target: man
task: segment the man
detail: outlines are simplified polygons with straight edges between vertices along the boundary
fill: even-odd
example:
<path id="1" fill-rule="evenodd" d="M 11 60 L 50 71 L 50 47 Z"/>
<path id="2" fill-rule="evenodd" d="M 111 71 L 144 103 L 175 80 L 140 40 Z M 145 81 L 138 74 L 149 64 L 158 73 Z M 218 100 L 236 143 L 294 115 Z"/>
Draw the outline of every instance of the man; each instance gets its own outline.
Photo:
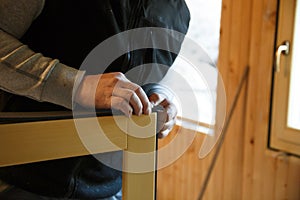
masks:
<path id="1" fill-rule="evenodd" d="M 160 137 L 166 136 L 174 124 L 176 113 L 175 107 L 159 84 L 148 84 L 142 87 L 131 81 L 124 74 L 129 70 L 146 63 L 159 63 L 170 67 L 177 55 L 166 51 L 149 49 L 129 52 L 120 57 L 105 69 L 104 73 L 95 73 L 91 71 L 80 71 L 79 67 L 84 59 L 95 46 L 112 36 L 121 32 L 135 28 L 153 26 L 167 28 L 186 33 L 189 20 L 189 13 L 184 1 L 180 0 L 171 2 L 155 0 L 151 1 L 131 0 L 124 1 L 114 0 L 95 0 L 85 1 L 63 0 L 0 0 L 0 84 L 2 100 L 0 108 L 5 112 L 16 111 L 20 112 L 71 109 L 74 104 L 84 107 L 96 107 L 96 109 L 114 109 L 122 111 L 126 116 L 146 114 L 150 114 L 153 105 L 160 105 L 164 107 L 168 116 L 165 124 L 160 132 Z M 22 195 L 22 199 L 42 199 L 46 196 L 56 198 L 93 199 L 113 198 L 121 189 L 121 173 L 104 165 L 91 156 L 78 157 L 9 167 L 0 168 L 0 179 L 16 187 L 0 195 L 0 198 L 16 199 Z"/>

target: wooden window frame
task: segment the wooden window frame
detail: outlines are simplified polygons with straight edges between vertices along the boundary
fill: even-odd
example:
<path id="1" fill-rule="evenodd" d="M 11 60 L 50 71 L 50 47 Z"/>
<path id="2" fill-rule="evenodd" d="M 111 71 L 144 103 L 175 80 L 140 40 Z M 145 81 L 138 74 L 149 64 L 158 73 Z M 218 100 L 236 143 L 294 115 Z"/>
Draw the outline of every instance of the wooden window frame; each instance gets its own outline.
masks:
<path id="1" fill-rule="evenodd" d="M 300 131 L 292 128 L 288 127 L 288 110 L 289 90 L 291 66 L 291 53 L 285 56 L 281 55 L 280 66 L 280 72 L 275 67 L 274 74 L 273 92 L 272 107 L 271 126 L 270 139 L 269 143 L 270 148 L 279 150 L 288 153 L 300 156 Z M 294 22 L 296 7 L 296 0 L 285 0 L 279 2 L 279 12 L 277 29 L 277 33 L 276 46 L 278 47 L 285 41 L 292 41 L 289 43 L 293 44 L 293 32 Z"/>
<path id="2" fill-rule="evenodd" d="M 79 136 L 73 119 L 43 121 L 16 123 L 4 124 L 0 124 L 0 167 L 21 164 L 78 156 L 115 151 L 123 149 L 123 169 L 136 169 L 139 164 L 143 166 L 146 165 L 149 172 L 140 172 L 136 173 L 123 170 L 122 193 L 123 200 L 141 200 L 139 199 L 151 200 L 155 200 L 156 176 L 156 113 L 153 113 L 149 116 L 143 116 L 139 117 L 135 116 L 128 118 L 124 116 L 112 116 L 92 118 L 81 118 L 75 120 L 82 120 L 89 130 L 89 125 L 97 120 L 101 126 L 102 130 L 88 131 L 84 136 Z M 141 153 L 146 152 L 151 152 L 152 154 L 147 156 L 142 163 L 138 161 L 127 152 Z M 148 132 L 148 138 L 141 138 L 133 137 L 134 133 L 140 133 L 143 132 Z M 122 130 L 125 126 L 126 131 Z"/>

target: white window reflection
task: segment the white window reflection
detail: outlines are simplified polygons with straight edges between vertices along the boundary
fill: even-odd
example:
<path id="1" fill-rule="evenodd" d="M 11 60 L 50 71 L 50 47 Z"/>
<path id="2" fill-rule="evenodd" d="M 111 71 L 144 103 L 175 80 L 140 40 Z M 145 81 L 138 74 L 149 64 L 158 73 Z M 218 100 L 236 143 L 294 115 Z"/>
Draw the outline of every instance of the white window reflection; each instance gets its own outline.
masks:
<path id="1" fill-rule="evenodd" d="M 191 65 L 190 60 L 186 58 L 178 57 L 171 69 L 161 83 L 172 90 L 177 98 L 174 99 L 178 109 L 178 117 L 177 124 L 184 127 L 204 133 L 208 133 L 208 129 L 204 126 L 196 126 L 196 124 L 200 122 L 205 124 L 214 125 L 215 121 L 215 112 L 216 106 L 214 101 L 216 93 L 216 86 L 218 75 L 214 63 L 217 63 L 219 51 L 220 22 L 221 14 L 221 0 L 212 0 L 208 1 L 196 0 L 186 0 L 191 15 L 191 19 L 187 37 L 189 38 L 201 46 L 202 50 L 191 46 L 189 46 L 185 40 L 182 48 L 185 52 L 188 58 L 192 57 L 198 60 L 195 64 L 200 64 L 205 70 L 205 74 L 201 73 L 197 73 L 198 66 Z M 213 80 L 207 80 L 209 76 Z"/>
<path id="2" fill-rule="evenodd" d="M 288 122 L 288 127 L 300 130 L 300 55 L 300 3 L 298 2 L 297 1 L 296 15 L 295 20 L 294 33 L 294 37 L 292 49 L 291 53 L 292 53 L 291 74 L 290 88 L 289 101 Z"/>

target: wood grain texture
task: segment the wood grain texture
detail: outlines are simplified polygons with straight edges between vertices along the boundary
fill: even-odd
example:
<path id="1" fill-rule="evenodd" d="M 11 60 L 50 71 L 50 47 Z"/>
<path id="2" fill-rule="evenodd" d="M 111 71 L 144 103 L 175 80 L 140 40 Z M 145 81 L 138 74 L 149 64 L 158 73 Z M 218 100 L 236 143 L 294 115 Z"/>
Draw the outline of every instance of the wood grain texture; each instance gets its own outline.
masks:
<path id="1" fill-rule="evenodd" d="M 77 127 L 76 127 L 73 119 L 67 120 L 58 120 L 43 122 L 35 122 L 12 124 L 4 124 L 0 125 L 0 166 L 5 166 L 70 157 L 120 150 L 124 150 L 123 165 L 123 200 L 138 200 L 142 199 L 149 200 L 155 200 L 155 183 L 156 143 L 156 114 L 154 113 L 149 116 L 133 117 L 129 118 L 122 116 L 90 118 L 83 118 L 77 119 Z M 128 152 L 140 154 L 150 152 L 149 156 L 141 156 L 137 158 Z M 6 185 L 0 181 L 0 191 L 4 189 Z M 78 122 L 81 124 L 78 128 Z"/>
<path id="2" fill-rule="evenodd" d="M 293 154 L 300 155 L 300 135 L 298 130 L 288 127 L 288 106 L 291 75 L 293 49 L 293 41 L 295 17 L 296 0 L 286 0 L 280 2 L 280 9 L 278 17 L 278 23 L 279 27 L 276 40 L 276 47 L 280 46 L 284 41 L 290 41 L 291 45 L 290 49 L 291 53 L 288 55 L 281 55 L 280 71 L 275 73 L 274 74 L 274 86 L 273 95 L 272 116 L 271 130 L 272 134 L 271 137 L 270 146 L 276 149 L 281 149 Z"/>
<path id="3" fill-rule="evenodd" d="M 122 198 L 125 200 L 155 200 L 155 188 L 156 184 L 155 182 L 156 160 L 156 115 L 153 114 L 149 117 L 146 116 L 142 118 L 132 118 L 132 122 L 128 123 L 127 147 L 124 152 L 123 161 L 123 179 L 122 181 L 123 185 L 122 190 L 123 194 Z"/>
<path id="4" fill-rule="evenodd" d="M 250 72 L 247 86 L 244 88 L 223 146 L 204 198 L 210 200 L 258 200 L 281 199 L 296 200 L 300 199 L 300 168 L 300 158 L 268 149 L 271 93 L 273 68 L 273 58 L 275 45 L 277 6 L 277 0 L 255 0 L 251 1 L 223 0 L 222 7 L 220 44 L 220 54 L 218 65 L 223 78 L 227 94 L 227 106 L 231 105 L 234 93 L 245 66 L 250 66 Z M 201 187 L 203 177 L 211 161 L 209 157 L 202 160 L 195 158 L 188 159 L 190 152 L 201 144 L 201 138 L 197 138 L 186 153 L 176 162 L 158 173 L 158 200 L 173 199 L 186 199 L 191 200 L 196 199 Z M 178 173 L 182 167 L 184 172 Z M 164 143 L 168 141 L 160 141 Z"/>
<path id="5" fill-rule="evenodd" d="M 13 124 L 4 124 L 0 125 L 0 166 L 5 166 L 19 164 L 62 158 L 105 152 L 114 151 L 121 149 L 125 149 L 127 146 L 126 136 L 122 130 L 117 125 L 113 117 L 100 117 L 98 118 L 88 118 L 76 119 L 81 124 L 79 129 L 77 129 L 73 119 L 67 120 L 56 120 L 44 122 L 33 122 Z M 127 126 L 128 120 L 124 117 L 117 117 L 118 124 L 122 124 L 123 128 Z M 102 128 L 102 130 L 99 129 L 99 124 Z"/>
<path id="6" fill-rule="evenodd" d="M 184 154 L 180 158 L 170 165 L 164 168 L 159 170 L 157 174 L 157 199 L 169 200 L 192 199 L 196 199 L 202 182 L 204 178 L 205 173 L 204 172 L 208 169 L 205 163 L 198 159 L 198 154 L 205 135 L 201 134 L 197 134 L 192 144 Z M 193 134 L 190 130 L 186 129 L 176 126 L 172 131 L 169 136 L 165 139 L 158 141 L 159 149 L 170 144 L 177 134 Z M 180 144 L 172 145 L 172 148 L 170 148 L 169 155 L 172 156 L 174 152 L 181 148 Z M 157 155 L 160 157 L 160 154 Z"/>

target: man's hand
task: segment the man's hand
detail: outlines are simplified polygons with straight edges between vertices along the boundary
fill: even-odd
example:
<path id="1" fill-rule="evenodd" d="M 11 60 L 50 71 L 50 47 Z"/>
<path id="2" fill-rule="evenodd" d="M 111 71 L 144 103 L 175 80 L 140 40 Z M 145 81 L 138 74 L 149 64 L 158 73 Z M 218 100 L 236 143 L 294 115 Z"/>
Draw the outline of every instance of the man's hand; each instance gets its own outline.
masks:
<path id="1" fill-rule="evenodd" d="M 137 115 L 145 114 L 147 115 L 151 113 L 151 105 L 149 101 L 147 96 L 141 87 L 131 82 L 126 78 L 124 74 L 117 72 L 113 73 L 110 73 L 98 75 L 90 75 L 85 77 L 77 91 L 75 98 L 75 101 L 81 105 L 86 107 L 90 107 L 94 106 L 98 109 L 108 109 L 113 108 L 122 111 L 126 116 L 130 117 L 133 113 Z"/>
<path id="2" fill-rule="evenodd" d="M 161 94 L 153 93 L 155 94 L 150 95 L 149 99 L 153 106 L 157 106 L 162 108 L 161 110 L 157 112 L 158 114 L 158 132 L 159 130 L 158 136 L 159 138 L 163 138 L 167 136 L 174 126 L 176 121 L 177 109 L 175 105 L 163 95 Z"/>

